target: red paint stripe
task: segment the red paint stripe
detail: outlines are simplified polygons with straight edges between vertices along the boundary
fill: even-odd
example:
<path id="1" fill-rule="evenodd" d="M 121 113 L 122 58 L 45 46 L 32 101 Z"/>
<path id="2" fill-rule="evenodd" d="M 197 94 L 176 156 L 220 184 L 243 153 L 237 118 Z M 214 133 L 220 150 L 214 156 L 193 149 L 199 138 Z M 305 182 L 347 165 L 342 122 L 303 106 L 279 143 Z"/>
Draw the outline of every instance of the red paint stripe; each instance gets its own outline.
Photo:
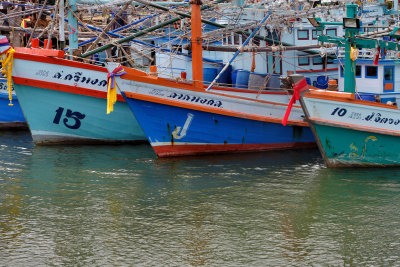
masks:
<path id="1" fill-rule="evenodd" d="M 75 94 L 80 95 L 88 96 L 105 99 L 108 97 L 106 92 L 94 90 L 76 86 L 65 85 L 52 82 L 31 79 L 18 77 L 13 77 L 13 81 L 15 84 L 34 87 L 63 92 Z M 118 101 L 125 102 L 125 101 L 122 95 L 118 94 L 117 99 Z"/>
<path id="2" fill-rule="evenodd" d="M 234 111 L 221 109 L 217 108 L 203 106 L 196 104 L 189 103 L 168 99 L 161 98 L 153 96 L 146 95 L 128 92 L 124 92 L 126 97 L 145 101 L 167 105 L 172 106 L 200 111 L 217 114 L 235 117 L 254 120 L 259 121 L 274 123 L 281 124 L 282 118 L 277 118 L 264 116 L 256 115 Z M 289 125 L 293 125 L 307 127 L 310 125 L 306 122 L 294 120 L 290 120 L 287 124 Z"/>
<path id="3" fill-rule="evenodd" d="M 153 146 L 153 148 L 158 157 L 166 157 L 181 156 L 194 155 L 211 154 L 232 153 L 255 152 L 267 151 L 274 150 L 293 149 L 306 148 L 316 147 L 316 142 L 303 142 L 301 143 L 287 143 L 265 144 L 217 144 L 195 145 L 167 145 Z"/>
<path id="4" fill-rule="evenodd" d="M 14 54 L 14 58 L 24 60 L 37 62 L 53 64 L 66 66 L 78 68 L 98 71 L 106 73 L 108 73 L 107 68 L 80 62 L 51 57 L 37 55 L 33 55 L 24 53 L 15 52 Z"/>
<path id="5" fill-rule="evenodd" d="M 339 69 L 337 68 L 332 68 L 330 69 L 311 70 L 301 70 L 295 72 L 297 73 L 310 73 L 319 72 L 332 71 L 336 71 Z"/>

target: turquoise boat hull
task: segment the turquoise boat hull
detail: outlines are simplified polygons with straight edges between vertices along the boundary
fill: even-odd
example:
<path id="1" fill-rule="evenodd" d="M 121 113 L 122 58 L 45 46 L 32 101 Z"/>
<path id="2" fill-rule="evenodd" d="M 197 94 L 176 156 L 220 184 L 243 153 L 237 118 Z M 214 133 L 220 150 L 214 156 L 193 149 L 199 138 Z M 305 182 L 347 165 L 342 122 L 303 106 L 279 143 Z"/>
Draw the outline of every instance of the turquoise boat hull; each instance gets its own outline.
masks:
<path id="1" fill-rule="evenodd" d="M 328 125 L 313 124 L 314 130 L 316 131 L 319 141 L 319 145 L 321 146 L 327 166 L 344 166 L 381 166 L 400 165 L 400 138 L 396 136 L 361 131 L 345 128 L 328 126 Z"/>
<path id="2" fill-rule="evenodd" d="M 136 142 L 144 142 L 146 137 L 126 103 L 118 101 L 115 105 L 112 113 L 106 115 L 106 99 L 103 98 L 47 89 L 19 84 L 15 84 L 15 90 L 32 134 L 33 140 L 35 144 L 97 143 Z"/>
<path id="3" fill-rule="evenodd" d="M 329 92 L 317 90 L 312 90 L 302 96 L 300 100 L 306 119 L 309 123 L 327 167 L 379 167 L 400 166 L 400 112 L 397 106 L 356 99 L 353 93 Z"/>

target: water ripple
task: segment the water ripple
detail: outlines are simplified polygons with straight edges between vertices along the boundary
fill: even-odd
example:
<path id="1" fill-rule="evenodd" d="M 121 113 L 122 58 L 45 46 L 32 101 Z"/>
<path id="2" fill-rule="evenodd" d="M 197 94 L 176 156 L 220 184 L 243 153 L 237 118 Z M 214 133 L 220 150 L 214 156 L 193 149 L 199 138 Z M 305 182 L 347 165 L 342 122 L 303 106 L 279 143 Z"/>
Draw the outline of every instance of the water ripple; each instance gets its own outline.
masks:
<path id="1" fill-rule="evenodd" d="M 390 266 L 399 265 L 400 215 L 400 169 L 359 169 L 333 170 L 325 168 L 317 150 L 285 151 L 250 154 L 157 159 L 149 146 L 74 146 L 34 147 L 28 133 L 0 133 L 0 237 L 0 263 L 7 266 L 46 265 L 97 265 L 196 266 L 288 266 L 329 265 L 338 266 L 377 265 Z"/>

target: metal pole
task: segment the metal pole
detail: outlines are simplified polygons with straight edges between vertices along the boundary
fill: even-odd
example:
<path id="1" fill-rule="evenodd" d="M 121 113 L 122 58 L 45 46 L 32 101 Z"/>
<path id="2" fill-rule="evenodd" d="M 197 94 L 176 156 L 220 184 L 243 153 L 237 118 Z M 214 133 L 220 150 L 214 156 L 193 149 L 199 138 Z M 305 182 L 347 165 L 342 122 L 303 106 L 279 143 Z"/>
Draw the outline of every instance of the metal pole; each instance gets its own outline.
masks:
<path id="1" fill-rule="evenodd" d="M 150 27 L 139 32 L 121 39 L 116 41 L 115 44 L 122 44 L 122 43 L 130 41 L 136 38 L 147 34 L 158 29 L 173 23 L 182 19 L 184 17 L 180 16 L 182 17 L 174 18 L 154 26 Z M 81 57 L 84 58 L 88 57 L 94 54 L 101 52 L 114 46 L 114 44 L 108 44 L 103 46 L 82 54 Z M 221 3 L 227 1 L 225 0 L 218 0 L 213 3 Z M 204 6 L 200 9 L 203 10 L 209 8 L 209 6 Z"/>
<path id="2" fill-rule="evenodd" d="M 129 24 L 116 29 L 110 32 L 107 32 L 107 34 L 111 35 L 115 34 L 115 33 L 130 27 L 134 25 L 138 24 L 146 20 L 155 16 L 157 16 L 157 14 L 154 14 Z M 96 40 L 99 37 L 95 37 L 93 38 L 78 44 L 78 46 L 81 46 L 92 42 Z M 89 28 L 92 27 L 98 31 L 103 31 L 101 30 L 89 25 L 85 25 Z M 119 35 L 113 35 L 117 37 L 123 38 L 125 36 Z M 136 41 L 136 42 L 143 43 L 143 42 Z M 69 22 L 67 21 L 69 20 L 65 19 L 66 22 Z M 79 25 L 81 25 L 80 23 Z"/>
<path id="3" fill-rule="evenodd" d="M 231 59 L 223 68 L 219 73 L 208 87 L 206 90 L 207 91 L 211 89 L 212 87 L 220 77 L 232 63 L 241 52 L 242 47 L 246 46 L 259 30 L 261 27 L 269 17 L 271 15 L 272 11 L 269 11 L 267 14 L 260 23 L 259 25 L 245 41 L 237 50 L 233 57 Z"/>
<path id="4" fill-rule="evenodd" d="M 162 10 L 170 12 L 170 9 L 154 3 L 148 1 L 142 0 L 138 0 L 134 2 L 136 2 Z M 173 23 L 183 18 L 183 17 L 188 18 L 192 16 L 189 14 L 177 11 L 172 11 L 178 15 L 182 18 L 174 19 L 170 20 L 165 26 Z M 100 52 L 113 46 L 114 45 L 108 45 L 104 50 L 103 47 L 84 53 L 81 57 L 87 57 L 93 54 Z M 227 26 L 216 23 L 208 20 L 202 19 L 201 21 L 206 24 L 214 26 L 220 28 L 226 28 Z M 259 35 L 255 35 L 254 38 L 260 40 L 271 42 L 276 42 L 276 40 Z M 243 31 L 237 31 L 238 34 L 241 34 L 246 36 L 250 36 L 251 32 Z M 311 50 L 305 50 L 304 52 L 311 54 L 317 54 L 319 53 Z M 294 45 L 284 42 L 279 43 L 284 46 L 292 46 Z M 215 4 L 221 3 L 227 0 L 217 0 L 212 3 Z M 133 35 L 131 39 L 128 35 L 129 41 L 139 36 Z M 206 6 L 203 6 L 201 10 L 203 10 L 210 7 Z M 146 34 L 159 28 L 157 28 L 146 32 Z M 119 42 L 116 44 L 120 44 Z"/>
<path id="5" fill-rule="evenodd" d="M 345 33 L 345 40 L 346 38 L 345 47 L 345 53 L 344 76 L 344 91 L 347 92 L 351 93 L 355 93 L 355 70 L 354 63 L 351 58 L 350 55 L 352 44 L 351 42 L 355 34 L 354 29 L 352 29 L 346 28 Z M 350 18 L 354 18 L 356 17 L 357 9 L 358 5 L 354 4 L 348 4 L 347 7 L 347 17 Z"/>
<path id="6" fill-rule="evenodd" d="M 46 7 L 47 3 L 48 0 L 45 0 L 45 1 L 42 7 L 41 8 L 39 13 L 35 24 L 32 32 L 30 35 L 28 42 L 26 43 L 26 47 L 28 47 L 34 35 L 36 29 L 39 23 L 39 21 L 43 12 L 44 8 Z"/>

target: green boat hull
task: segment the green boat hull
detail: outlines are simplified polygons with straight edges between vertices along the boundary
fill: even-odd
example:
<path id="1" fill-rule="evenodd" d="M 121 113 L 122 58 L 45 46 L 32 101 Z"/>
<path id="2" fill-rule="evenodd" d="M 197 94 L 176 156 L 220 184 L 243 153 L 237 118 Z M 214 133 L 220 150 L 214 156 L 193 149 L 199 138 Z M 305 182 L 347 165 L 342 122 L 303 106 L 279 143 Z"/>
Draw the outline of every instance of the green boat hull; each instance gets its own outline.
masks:
<path id="1" fill-rule="evenodd" d="M 318 137 L 318 144 L 325 160 L 327 166 L 332 167 L 375 166 L 400 166 L 400 139 L 398 136 L 381 134 L 355 130 L 339 127 L 335 127 L 313 123 L 313 129 Z"/>

